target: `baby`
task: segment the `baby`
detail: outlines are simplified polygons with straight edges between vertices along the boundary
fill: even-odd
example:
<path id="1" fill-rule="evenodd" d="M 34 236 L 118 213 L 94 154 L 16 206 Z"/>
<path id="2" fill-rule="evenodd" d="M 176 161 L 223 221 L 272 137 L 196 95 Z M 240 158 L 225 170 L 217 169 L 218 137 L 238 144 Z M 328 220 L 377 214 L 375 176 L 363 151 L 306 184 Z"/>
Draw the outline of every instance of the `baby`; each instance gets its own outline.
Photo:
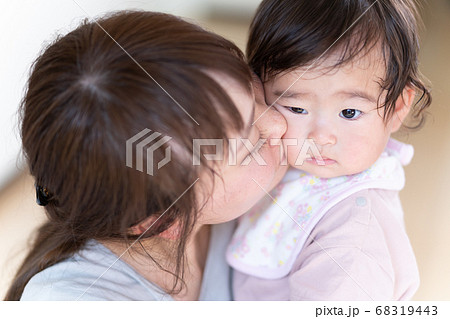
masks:
<path id="1" fill-rule="evenodd" d="M 414 148 L 390 138 L 391 133 L 398 131 L 409 113 L 422 124 L 423 111 L 431 104 L 431 96 L 419 77 L 418 64 L 417 12 L 413 0 L 351 0 L 345 1 L 263 0 L 251 26 L 247 52 L 250 65 L 263 81 L 267 103 L 285 115 L 289 127 L 284 137 L 284 145 L 290 169 L 281 183 L 263 200 L 242 218 L 227 251 L 227 260 L 234 269 L 233 290 L 235 300 L 407 300 L 413 296 L 419 286 L 419 276 L 414 254 L 405 230 L 399 194 L 405 183 L 403 167 L 411 161 Z M 316 151 L 306 160 L 300 157 L 306 140 L 312 142 Z M 420 98 L 414 103 L 417 93 Z"/>

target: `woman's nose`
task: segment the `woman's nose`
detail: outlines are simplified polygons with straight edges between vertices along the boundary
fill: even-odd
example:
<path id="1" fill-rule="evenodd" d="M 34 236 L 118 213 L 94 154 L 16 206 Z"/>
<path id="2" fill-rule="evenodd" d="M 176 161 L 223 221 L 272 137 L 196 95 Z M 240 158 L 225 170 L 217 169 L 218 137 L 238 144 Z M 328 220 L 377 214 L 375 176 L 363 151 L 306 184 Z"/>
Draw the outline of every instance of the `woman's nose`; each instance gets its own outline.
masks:
<path id="1" fill-rule="evenodd" d="M 260 132 L 262 138 L 271 139 L 280 139 L 285 133 L 287 129 L 287 123 L 284 117 L 272 106 L 268 107 L 265 101 L 264 90 L 262 83 L 258 77 L 253 73 L 253 85 L 255 97 L 255 110 L 254 121 L 252 125 L 256 125 Z"/>
<path id="2" fill-rule="evenodd" d="M 256 101 L 254 125 L 256 125 L 260 132 L 262 138 L 271 139 L 280 139 L 285 133 L 287 128 L 287 124 L 285 118 L 273 107 L 269 107 L 264 103 Z"/>

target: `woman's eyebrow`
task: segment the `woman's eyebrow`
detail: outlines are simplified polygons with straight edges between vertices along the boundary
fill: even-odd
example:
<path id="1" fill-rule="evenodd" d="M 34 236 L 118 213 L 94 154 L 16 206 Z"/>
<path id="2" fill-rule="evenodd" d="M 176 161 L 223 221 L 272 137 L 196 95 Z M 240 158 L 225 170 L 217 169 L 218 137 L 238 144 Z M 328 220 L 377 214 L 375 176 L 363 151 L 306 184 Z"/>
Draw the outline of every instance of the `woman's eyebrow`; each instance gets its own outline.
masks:
<path id="1" fill-rule="evenodd" d="M 252 110 L 249 123 L 251 125 L 248 125 L 248 130 L 249 132 L 251 128 L 254 124 L 253 123 L 255 115 L 256 105 L 256 101 L 254 101 L 252 105 Z"/>
<path id="2" fill-rule="evenodd" d="M 255 124 L 253 124 L 255 113 L 256 105 L 256 101 L 254 101 L 252 107 L 251 115 L 249 121 L 246 126 L 245 133 L 245 138 L 248 138 L 252 127 Z"/>
<path id="3" fill-rule="evenodd" d="M 254 116 L 255 116 L 256 103 L 254 100 L 253 105 L 253 106 L 251 114 L 249 121 L 249 123 L 247 123 L 246 128 L 244 133 L 244 137 L 240 138 L 239 141 L 240 142 L 237 147 L 236 152 L 240 152 L 244 147 L 244 145 L 241 141 L 241 139 L 248 139 L 253 125 Z"/>

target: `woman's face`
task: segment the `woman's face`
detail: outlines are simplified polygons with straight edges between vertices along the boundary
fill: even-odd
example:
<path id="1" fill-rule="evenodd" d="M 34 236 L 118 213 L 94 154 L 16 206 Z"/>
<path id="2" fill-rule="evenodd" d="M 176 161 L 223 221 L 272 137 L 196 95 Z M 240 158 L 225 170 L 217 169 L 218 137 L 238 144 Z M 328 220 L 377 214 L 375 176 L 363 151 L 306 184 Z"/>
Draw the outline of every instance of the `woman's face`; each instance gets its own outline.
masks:
<path id="1" fill-rule="evenodd" d="M 232 144 L 236 145 L 236 160 L 229 160 L 229 154 L 225 152 L 225 160 L 215 167 L 217 174 L 213 180 L 209 174 L 204 174 L 201 178 L 197 189 L 200 205 L 205 204 L 201 209 L 198 221 L 201 224 L 214 224 L 228 221 L 237 218 L 248 210 L 260 199 L 275 186 L 277 185 L 287 170 L 287 165 L 280 165 L 284 155 L 282 147 L 268 144 L 271 139 L 280 139 L 286 130 L 286 122 L 283 116 L 273 108 L 267 110 L 267 106 L 264 102 L 264 94 L 258 78 L 254 85 L 254 94 L 249 93 L 234 81 L 226 77 L 212 74 L 214 78 L 222 85 L 239 110 L 244 122 L 244 129 L 240 132 L 230 132 L 229 136 Z M 258 150 L 259 145 L 263 144 L 263 139 L 267 140 Z"/>

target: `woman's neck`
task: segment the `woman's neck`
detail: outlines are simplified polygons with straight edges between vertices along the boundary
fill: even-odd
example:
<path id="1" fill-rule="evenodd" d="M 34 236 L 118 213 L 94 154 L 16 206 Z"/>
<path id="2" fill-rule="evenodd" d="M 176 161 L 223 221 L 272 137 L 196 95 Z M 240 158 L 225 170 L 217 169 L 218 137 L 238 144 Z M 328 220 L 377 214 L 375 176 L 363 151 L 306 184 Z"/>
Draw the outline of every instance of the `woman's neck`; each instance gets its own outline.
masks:
<path id="1" fill-rule="evenodd" d="M 198 300 L 200 293 L 202 283 L 203 275 L 205 269 L 210 239 L 210 225 L 205 225 L 196 230 L 195 234 L 193 234 L 192 239 L 187 242 L 185 256 L 186 258 L 184 280 L 185 286 L 180 293 L 172 296 L 175 300 Z"/>
<path id="2" fill-rule="evenodd" d="M 120 258 L 131 266 L 141 275 L 149 281 L 166 291 L 171 291 L 175 282 L 176 262 L 177 241 L 158 238 L 140 240 L 141 244 L 137 243 L 125 254 Z M 209 244 L 210 232 L 210 226 L 206 225 L 195 228 L 190 236 L 186 246 L 184 257 L 184 275 L 183 282 L 179 280 L 176 289 L 181 288 L 181 292 L 171 295 L 175 300 L 198 300 L 199 297 Z M 128 248 L 124 243 L 112 242 L 101 242 L 115 254 L 119 256 Z"/>

